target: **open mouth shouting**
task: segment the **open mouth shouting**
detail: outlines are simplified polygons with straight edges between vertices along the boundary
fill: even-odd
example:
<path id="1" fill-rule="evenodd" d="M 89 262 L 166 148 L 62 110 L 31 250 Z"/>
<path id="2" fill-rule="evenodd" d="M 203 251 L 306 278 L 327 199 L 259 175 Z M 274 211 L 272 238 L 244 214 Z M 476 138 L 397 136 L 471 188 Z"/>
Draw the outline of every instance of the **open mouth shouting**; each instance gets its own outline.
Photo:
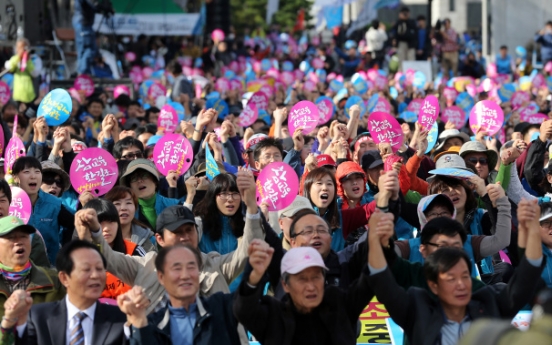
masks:
<path id="1" fill-rule="evenodd" d="M 20 248 L 15 251 L 15 254 L 17 258 L 21 258 L 25 256 L 25 250 L 24 248 Z"/>

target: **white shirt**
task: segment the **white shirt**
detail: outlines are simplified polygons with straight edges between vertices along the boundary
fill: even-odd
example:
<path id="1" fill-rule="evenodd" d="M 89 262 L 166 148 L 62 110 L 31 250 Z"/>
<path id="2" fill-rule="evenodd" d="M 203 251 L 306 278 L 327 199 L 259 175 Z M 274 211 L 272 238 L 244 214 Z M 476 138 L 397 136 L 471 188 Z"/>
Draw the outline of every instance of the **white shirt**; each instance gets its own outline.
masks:
<path id="1" fill-rule="evenodd" d="M 95 303 L 87 309 L 81 310 L 88 316 L 81 321 L 81 325 L 83 329 L 84 335 L 84 345 L 92 345 L 93 329 L 94 317 L 97 303 Z M 66 331 L 66 345 L 69 345 L 71 330 L 76 325 L 77 321 L 75 315 L 81 311 L 69 301 L 68 295 L 66 297 L 67 312 Z"/>

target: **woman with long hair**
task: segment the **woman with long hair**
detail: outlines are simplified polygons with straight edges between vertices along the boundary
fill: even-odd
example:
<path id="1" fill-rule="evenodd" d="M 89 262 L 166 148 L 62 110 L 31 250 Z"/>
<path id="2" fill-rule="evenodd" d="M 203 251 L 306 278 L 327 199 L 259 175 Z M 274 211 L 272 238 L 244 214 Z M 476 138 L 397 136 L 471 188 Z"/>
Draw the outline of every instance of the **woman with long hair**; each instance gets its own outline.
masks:
<path id="1" fill-rule="evenodd" d="M 91 199 L 82 209 L 91 209 L 95 210 L 100 224 L 103 237 L 110 247 L 115 251 L 129 255 L 138 256 L 145 256 L 146 252 L 142 247 L 128 240 L 124 240 L 119 217 L 119 213 L 115 206 L 109 201 L 102 199 Z M 116 299 L 119 295 L 128 291 L 131 287 L 112 274 L 107 272 L 106 286 L 101 296 L 103 298 L 107 298 Z"/>
<path id="2" fill-rule="evenodd" d="M 143 247 L 146 252 L 156 251 L 154 232 L 134 217 L 136 210 L 138 207 L 138 198 L 131 188 L 123 186 L 116 186 L 104 196 L 104 199 L 113 203 L 117 210 L 119 215 L 119 219 L 121 226 L 121 231 L 123 239 L 131 241 L 138 245 Z"/>

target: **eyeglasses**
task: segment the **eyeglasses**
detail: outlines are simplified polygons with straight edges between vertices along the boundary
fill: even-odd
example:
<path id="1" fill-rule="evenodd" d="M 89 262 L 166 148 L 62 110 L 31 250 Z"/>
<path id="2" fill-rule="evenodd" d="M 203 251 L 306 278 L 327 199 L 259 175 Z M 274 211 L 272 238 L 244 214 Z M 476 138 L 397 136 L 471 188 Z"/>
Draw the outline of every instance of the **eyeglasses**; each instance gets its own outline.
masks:
<path id="1" fill-rule="evenodd" d="M 480 165 L 487 165 L 488 163 L 488 159 L 486 158 L 477 158 L 473 157 L 466 160 L 472 164 L 475 165 L 479 162 Z"/>
<path id="2" fill-rule="evenodd" d="M 294 234 L 293 238 L 294 237 L 300 236 L 309 237 L 309 238 L 313 236 L 315 232 L 319 235 L 329 235 L 329 229 L 308 229 L 310 230 L 305 230 L 301 232 Z"/>
<path id="3" fill-rule="evenodd" d="M 136 159 L 143 158 L 143 154 L 141 151 L 137 151 L 133 153 L 128 153 L 120 158 L 127 160 L 132 160 Z"/>
<path id="4" fill-rule="evenodd" d="M 282 155 L 278 153 L 277 154 L 269 155 L 264 155 L 259 158 L 261 158 L 265 161 L 271 160 L 271 159 L 275 160 L 279 160 L 282 159 Z"/>
<path id="5" fill-rule="evenodd" d="M 148 180 L 146 179 L 150 178 L 150 174 L 146 172 L 137 172 L 139 173 L 134 173 L 130 178 L 130 182 L 134 182 Z"/>
<path id="6" fill-rule="evenodd" d="M 238 193 L 219 193 L 217 196 L 222 199 L 227 200 L 237 200 L 240 198 L 240 194 Z"/>
<path id="7" fill-rule="evenodd" d="M 542 221 L 544 222 L 540 222 L 540 226 L 543 228 L 550 229 L 552 228 L 552 221 Z"/>
<path id="8" fill-rule="evenodd" d="M 438 248 L 452 247 L 453 248 L 462 248 L 462 246 L 457 244 L 451 245 L 447 243 L 438 243 L 440 244 L 428 242 L 427 244 Z"/>
<path id="9" fill-rule="evenodd" d="M 50 176 L 44 175 L 43 176 L 42 182 L 45 184 L 50 185 L 56 184 L 58 188 L 63 188 L 63 183 L 61 179 L 54 176 Z"/>
<path id="10" fill-rule="evenodd" d="M 445 217 L 449 217 L 451 216 L 450 212 L 442 212 L 440 213 L 431 213 L 426 216 L 426 218 L 430 218 Z"/>

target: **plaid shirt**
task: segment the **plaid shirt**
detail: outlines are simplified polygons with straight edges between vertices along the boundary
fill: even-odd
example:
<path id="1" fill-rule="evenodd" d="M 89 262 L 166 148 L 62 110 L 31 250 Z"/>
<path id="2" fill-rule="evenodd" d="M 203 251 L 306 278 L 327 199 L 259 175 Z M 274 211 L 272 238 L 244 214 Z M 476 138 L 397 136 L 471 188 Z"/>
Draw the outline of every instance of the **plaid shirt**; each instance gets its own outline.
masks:
<path id="1" fill-rule="evenodd" d="M 16 282 L 6 279 L 3 275 L 0 275 L 2 280 L 5 282 L 9 289 L 10 295 L 16 290 L 26 290 L 28 286 L 30 283 L 30 274 L 25 277 L 25 278 L 20 280 Z"/>

